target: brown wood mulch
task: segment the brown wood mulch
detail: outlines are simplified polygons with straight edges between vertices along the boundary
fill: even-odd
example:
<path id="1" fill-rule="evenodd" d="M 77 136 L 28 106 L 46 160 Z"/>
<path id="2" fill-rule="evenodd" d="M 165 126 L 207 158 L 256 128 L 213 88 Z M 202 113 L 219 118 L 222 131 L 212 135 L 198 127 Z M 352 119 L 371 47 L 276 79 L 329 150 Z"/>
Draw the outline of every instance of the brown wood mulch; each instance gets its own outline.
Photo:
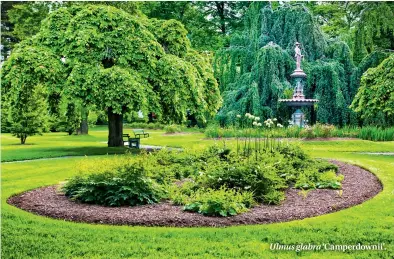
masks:
<path id="1" fill-rule="evenodd" d="M 222 226 L 272 223 L 289 221 L 311 217 L 333 212 L 359 204 L 373 197 L 382 190 L 382 185 L 375 175 L 359 167 L 336 161 L 330 161 L 339 166 L 339 172 L 345 176 L 342 185 L 342 195 L 336 190 L 323 189 L 311 190 L 305 198 L 298 190 L 290 188 L 286 192 L 287 199 L 280 205 L 258 205 L 246 213 L 231 217 L 209 217 L 196 213 L 184 212 L 181 206 L 174 206 L 170 202 L 132 207 L 108 207 L 78 203 L 71 200 L 58 192 L 56 186 L 43 187 L 14 196 L 8 199 L 8 203 L 12 204 L 19 208 L 36 214 L 69 221 L 84 222 L 100 224 L 127 225 L 192 227 L 197 226 Z"/>

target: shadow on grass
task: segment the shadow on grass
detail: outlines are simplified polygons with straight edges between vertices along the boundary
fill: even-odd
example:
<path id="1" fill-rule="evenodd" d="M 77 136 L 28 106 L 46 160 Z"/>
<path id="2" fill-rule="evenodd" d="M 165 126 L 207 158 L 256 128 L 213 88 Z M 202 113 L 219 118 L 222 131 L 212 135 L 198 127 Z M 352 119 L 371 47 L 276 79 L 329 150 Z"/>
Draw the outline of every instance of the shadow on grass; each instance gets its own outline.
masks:
<path id="1" fill-rule="evenodd" d="M 112 154 L 123 154 L 127 151 L 133 154 L 137 154 L 141 151 L 137 149 L 130 149 L 126 147 L 88 147 L 60 147 L 37 149 L 32 149 L 20 151 L 10 152 L 3 152 L 2 155 L 1 162 L 17 161 L 22 160 L 29 160 L 43 158 L 50 158 L 68 156 L 88 156 Z"/>
<path id="2" fill-rule="evenodd" d="M 23 144 L 17 143 L 10 143 L 12 144 L 8 144 L 6 145 L 13 146 L 29 146 L 38 145 L 35 143 L 27 143 Z"/>

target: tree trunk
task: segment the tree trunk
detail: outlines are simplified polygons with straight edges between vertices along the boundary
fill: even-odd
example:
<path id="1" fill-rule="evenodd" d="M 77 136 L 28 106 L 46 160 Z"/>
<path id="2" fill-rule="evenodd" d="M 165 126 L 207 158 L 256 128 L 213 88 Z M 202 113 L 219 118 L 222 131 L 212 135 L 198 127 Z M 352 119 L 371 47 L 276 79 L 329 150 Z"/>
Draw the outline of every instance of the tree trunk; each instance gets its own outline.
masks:
<path id="1" fill-rule="evenodd" d="M 227 34 L 226 33 L 225 15 L 224 13 L 225 11 L 225 3 L 223 2 L 214 2 L 216 3 L 216 7 L 220 20 L 220 29 L 223 35 Z"/>
<path id="2" fill-rule="evenodd" d="M 311 124 L 309 125 L 313 125 L 316 124 L 316 118 L 317 114 L 316 114 L 314 106 L 311 106 Z"/>
<path id="3" fill-rule="evenodd" d="M 112 112 L 112 108 L 108 108 L 108 128 L 109 132 L 108 139 L 108 147 L 119 147 L 123 146 L 123 140 L 122 136 L 123 132 L 123 115 L 116 114 Z"/>
<path id="4" fill-rule="evenodd" d="M 25 144 L 25 143 L 27 136 L 26 134 L 21 134 L 20 136 L 21 144 Z"/>
<path id="5" fill-rule="evenodd" d="M 80 134 L 84 135 L 88 134 L 88 118 L 89 112 L 87 108 L 86 107 L 82 107 L 81 112 L 81 119 Z"/>

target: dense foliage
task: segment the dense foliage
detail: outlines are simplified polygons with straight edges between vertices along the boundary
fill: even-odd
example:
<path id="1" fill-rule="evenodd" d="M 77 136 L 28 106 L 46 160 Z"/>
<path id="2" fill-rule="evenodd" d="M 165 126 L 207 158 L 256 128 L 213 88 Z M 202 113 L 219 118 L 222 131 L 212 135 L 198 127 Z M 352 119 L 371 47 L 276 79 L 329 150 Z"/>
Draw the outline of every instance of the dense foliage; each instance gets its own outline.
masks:
<path id="1" fill-rule="evenodd" d="M 364 2 L 359 4 L 358 10 L 359 18 L 356 25 L 356 29 L 354 39 L 354 60 L 356 63 L 361 62 L 364 57 L 374 51 L 379 50 L 394 50 L 394 19 L 392 19 L 394 15 L 394 3 L 390 2 Z"/>
<path id="2" fill-rule="evenodd" d="M 371 38 L 375 39 L 380 36 L 388 39 L 392 36 L 391 21 L 385 25 L 383 21 L 388 19 L 392 5 L 376 3 L 362 5 L 363 15 L 359 22 L 355 17 L 361 5 L 350 7 L 346 4 L 340 3 L 306 4 L 316 15 L 320 15 L 324 21 L 322 26 L 317 17 L 304 6 L 296 3 L 275 5 L 268 3 L 252 3 L 244 17 L 244 31 L 232 35 L 229 47 L 218 52 L 215 57 L 215 72 L 218 78 L 224 101 L 223 107 L 218 114 L 218 119 L 221 125 L 229 125 L 234 123 L 237 114 L 253 113 L 264 118 L 276 117 L 286 124 L 290 116 L 290 110 L 277 100 L 281 98 L 290 98 L 292 91 L 292 82 L 290 75 L 295 68 L 294 55 L 294 43 L 297 41 L 301 43 L 304 58 L 302 66 L 308 77 L 304 87 L 305 95 L 310 98 L 316 98 L 320 101 L 311 110 L 305 109 L 308 119 L 313 122 L 317 121 L 341 126 L 346 125 L 364 125 L 373 124 L 377 122 L 361 118 L 349 108 L 356 93 L 363 73 L 369 68 L 377 66 L 387 55 L 382 49 L 369 47 L 369 51 L 361 56 L 362 60 L 358 67 L 354 67 L 353 56 L 354 49 L 348 46 L 349 37 L 341 37 L 344 41 L 333 38 L 329 38 L 320 30 L 322 28 L 331 35 L 335 34 L 331 26 L 338 29 L 337 31 L 341 36 L 344 31 L 337 28 L 357 26 L 358 30 Z M 378 20 L 380 27 L 374 28 L 375 19 L 381 9 L 385 11 Z M 379 125 L 388 126 L 391 122 L 385 118 L 379 118 Z"/>
<path id="3" fill-rule="evenodd" d="M 356 112 L 360 112 L 362 117 L 371 118 L 375 118 L 381 116 L 387 121 L 394 123 L 394 55 L 392 55 L 386 59 L 377 67 L 368 69 L 362 78 L 360 87 L 353 101 L 352 106 Z"/>
<path id="4" fill-rule="evenodd" d="M 356 138 L 373 141 L 394 141 L 394 127 L 389 127 L 385 128 L 374 126 L 366 126 L 362 127 L 350 126 L 339 128 L 333 125 L 316 123 L 317 124 L 303 128 L 297 127 L 288 127 L 256 128 L 252 129 L 248 128 L 244 128 L 240 129 L 239 127 L 231 126 L 224 128 L 214 124 L 209 125 L 204 132 L 206 137 L 211 138 L 228 138 L 245 137 L 249 136 L 254 137 L 268 137 L 266 136 L 277 138 L 304 138 L 308 139 L 319 138 Z"/>
<path id="5" fill-rule="evenodd" d="M 191 42 L 193 48 L 206 51 L 214 51 L 222 47 L 227 44 L 228 36 L 242 26 L 242 20 L 245 10 L 250 3 L 248 2 L 224 1 L 147 1 L 140 4 L 140 10 L 150 18 L 155 18 L 165 20 L 173 19 L 182 23 L 188 31 L 188 38 Z"/>
<path id="6" fill-rule="evenodd" d="M 149 204 L 158 202 L 163 195 L 161 187 L 147 176 L 143 165 L 127 161 L 127 157 L 113 160 L 110 161 L 114 164 L 102 167 L 99 173 L 91 174 L 87 176 L 78 176 L 70 180 L 63 188 L 65 191 L 65 195 L 73 199 L 78 200 L 83 202 L 111 206 L 117 206 L 128 205 L 132 206 L 144 204 Z"/>
<path id="7" fill-rule="evenodd" d="M 233 36 L 230 47 L 219 53 L 216 58 L 216 70 L 224 98 L 224 106 L 219 115 L 224 123 L 233 121 L 236 114 L 243 114 L 249 112 L 266 118 L 273 116 L 280 117 L 286 120 L 289 116 L 286 108 L 278 102 L 279 98 L 285 97 L 291 89 L 290 74 L 295 67 L 295 63 L 292 58 L 293 54 L 294 44 L 297 40 L 302 43 L 303 51 L 305 56 L 304 69 L 309 76 L 305 91 L 308 96 L 320 97 L 317 120 L 324 122 L 337 123 L 347 122 L 349 116 L 346 112 L 346 102 L 342 93 L 346 94 L 346 84 L 345 75 L 349 71 L 345 71 L 343 64 L 333 60 L 320 60 L 325 53 L 328 57 L 342 58 L 343 63 L 349 63 L 349 51 L 340 45 L 334 46 L 324 38 L 310 13 L 301 7 L 282 6 L 274 9 L 268 3 L 255 3 L 249 9 L 245 17 L 245 29 L 242 34 Z M 345 114 L 339 114 L 337 118 L 328 117 L 327 113 L 339 110 Z M 327 49 L 333 49 L 332 53 L 326 53 Z"/>
<path id="8" fill-rule="evenodd" d="M 72 5 L 68 7 L 62 7 L 53 12 L 43 21 L 39 34 L 20 43 L 4 66 L 3 76 L 10 78 L 6 83 L 6 89 L 17 88 L 24 83 L 11 78 L 11 74 L 23 72 L 22 76 L 38 78 L 31 84 L 34 86 L 45 78 L 37 76 L 35 71 L 44 63 L 53 65 L 58 75 L 49 78 L 53 83 L 49 97 L 58 97 L 65 94 L 73 98 L 78 98 L 83 106 L 94 105 L 99 109 L 108 111 L 110 129 L 109 145 L 113 146 L 122 145 L 121 137 L 122 129 L 122 114 L 132 111 L 154 112 L 158 118 L 164 121 L 180 123 L 186 120 L 187 110 L 201 121 L 205 121 L 207 116 L 214 114 L 220 105 L 221 100 L 216 81 L 213 76 L 208 59 L 192 50 L 183 25 L 176 21 L 149 20 L 143 17 L 134 16 L 111 6 L 93 5 Z M 41 58 L 27 66 L 21 61 L 21 68 L 12 65 L 16 53 L 25 52 L 34 47 L 43 52 Z M 52 67 L 47 64 L 42 70 Z M 59 60 L 63 56 L 64 66 Z M 51 74 L 46 71 L 47 77 Z M 66 75 L 58 80 L 61 75 Z M 22 71 L 22 66 L 26 68 Z"/>
<path id="9" fill-rule="evenodd" d="M 47 105 L 45 101 L 45 91 L 42 85 L 37 85 L 35 88 L 27 91 L 20 91 L 16 97 L 10 101 L 9 105 L 10 109 L 8 111 L 9 113 L 7 118 L 10 125 L 9 129 L 12 134 L 20 139 L 20 144 L 25 144 L 27 137 L 32 135 L 39 134 L 47 130 L 48 125 L 47 124 L 48 118 Z"/>
<path id="10" fill-rule="evenodd" d="M 41 55 L 39 59 L 30 63 L 23 69 L 25 58 L 9 58 L 2 68 L 3 91 L 2 102 L 2 131 L 10 132 L 12 123 L 9 119 L 11 100 L 17 98 L 11 88 L 19 89 L 30 76 L 32 83 L 31 88 L 39 83 L 43 86 L 49 112 L 49 129 L 87 133 L 87 125 L 92 115 L 101 114 L 100 121 L 110 122 L 109 146 L 121 145 L 122 120 L 133 121 L 132 116 L 140 110 L 145 114 L 155 114 L 155 120 L 167 124 L 184 122 L 192 117 L 201 126 L 218 111 L 222 103 L 216 78 L 219 80 L 223 106 L 217 117 L 221 125 L 231 125 L 235 123 L 237 114 L 253 113 L 263 118 L 278 117 L 281 123 L 286 125 L 291 113 L 290 109 L 277 101 L 291 96 L 293 83 L 290 75 L 294 68 L 294 41 L 300 42 L 304 56 L 302 67 L 308 75 L 304 89 L 307 97 L 316 98 L 321 101 L 310 109 L 303 109 L 311 123 L 318 121 L 326 124 L 360 126 L 377 125 L 384 128 L 393 124 L 392 117 L 378 108 L 367 116 L 361 112 L 357 113 L 349 107 L 357 92 L 363 77 L 363 88 L 369 88 L 370 81 L 366 72 L 369 68 L 377 66 L 388 57 L 393 48 L 394 26 L 393 22 L 394 4 L 387 2 L 310 2 L 306 3 L 264 2 L 207 2 L 64 2 L 59 3 L 41 2 L 2 3 L 3 56 L 14 47 L 13 56 Z M 198 52 L 194 50 L 219 50 L 214 57 L 215 77 L 211 70 L 212 52 Z M 367 92 L 360 90 L 356 99 L 366 98 Z M 22 81 L 17 79 L 20 73 L 24 73 Z M 66 98 L 71 105 L 62 103 Z M 107 113 L 108 118 L 103 119 L 103 113 Z M 64 63 L 59 62 L 61 56 Z"/>
<path id="11" fill-rule="evenodd" d="M 186 204 L 183 209 L 186 211 L 197 212 L 204 215 L 211 216 L 232 216 L 246 212 L 255 204 L 254 198 L 252 193 L 247 191 L 239 192 L 233 189 L 228 189 L 223 186 L 217 190 L 208 188 L 206 189 L 200 189 L 192 193 L 190 196 L 182 197 L 187 200 L 182 200 L 181 205 Z"/>
<path id="12" fill-rule="evenodd" d="M 205 215 L 220 216 L 235 215 L 246 211 L 254 205 L 256 201 L 271 204 L 278 204 L 285 199 L 284 190 L 290 186 L 302 189 L 325 188 L 337 189 L 341 187 L 342 176 L 336 174 L 337 167 L 327 162 L 312 159 L 299 148 L 289 144 L 276 142 L 270 145 L 263 145 L 259 146 L 249 143 L 242 152 L 238 147 L 234 150 L 216 145 L 205 149 L 177 151 L 162 150 L 154 153 L 142 153 L 139 157 L 129 156 L 112 159 L 102 159 L 98 162 L 86 163 L 79 165 L 79 176 L 72 179 L 62 187 L 67 196 L 85 202 L 115 206 L 126 204 L 133 205 L 156 202 L 162 199 L 171 199 L 175 204 L 184 205 L 185 210 L 195 211 Z"/>
<path id="13" fill-rule="evenodd" d="M 48 105 L 46 98 L 56 92 L 64 77 L 64 70 L 61 63 L 54 54 L 50 52 L 48 48 L 25 45 L 24 48 L 16 49 L 8 60 L 3 64 L 1 72 L 2 86 L 2 123 L 8 124 L 7 132 L 9 131 L 21 139 L 21 144 L 25 143 L 27 136 L 42 132 L 47 128 L 47 124 L 49 112 Z"/>

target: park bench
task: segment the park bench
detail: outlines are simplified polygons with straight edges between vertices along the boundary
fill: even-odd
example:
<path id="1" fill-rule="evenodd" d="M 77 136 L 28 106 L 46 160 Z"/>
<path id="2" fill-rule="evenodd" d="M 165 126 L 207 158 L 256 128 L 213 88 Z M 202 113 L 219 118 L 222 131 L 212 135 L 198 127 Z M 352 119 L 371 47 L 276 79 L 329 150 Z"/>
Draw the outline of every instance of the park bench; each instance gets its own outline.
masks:
<path id="1" fill-rule="evenodd" d="M 141 135 L 143 138 L 148 137 L 149 137 L 149 133 L 145 133 L 143 129 L 133 129 L 133 131 L 135 138 L 141 138 Z"/>
<path id="2" fill-rule="evenodd" d="M 127 138 L 127 143 L 128 141 L 129 148 L 135 148 L 139 149 L 140 147 L 140 138 L 130 138 L 130 135 L 128 134 L 122 134 L 123 142 L 123 143 L 125 142 L 124 138 Z"/>

